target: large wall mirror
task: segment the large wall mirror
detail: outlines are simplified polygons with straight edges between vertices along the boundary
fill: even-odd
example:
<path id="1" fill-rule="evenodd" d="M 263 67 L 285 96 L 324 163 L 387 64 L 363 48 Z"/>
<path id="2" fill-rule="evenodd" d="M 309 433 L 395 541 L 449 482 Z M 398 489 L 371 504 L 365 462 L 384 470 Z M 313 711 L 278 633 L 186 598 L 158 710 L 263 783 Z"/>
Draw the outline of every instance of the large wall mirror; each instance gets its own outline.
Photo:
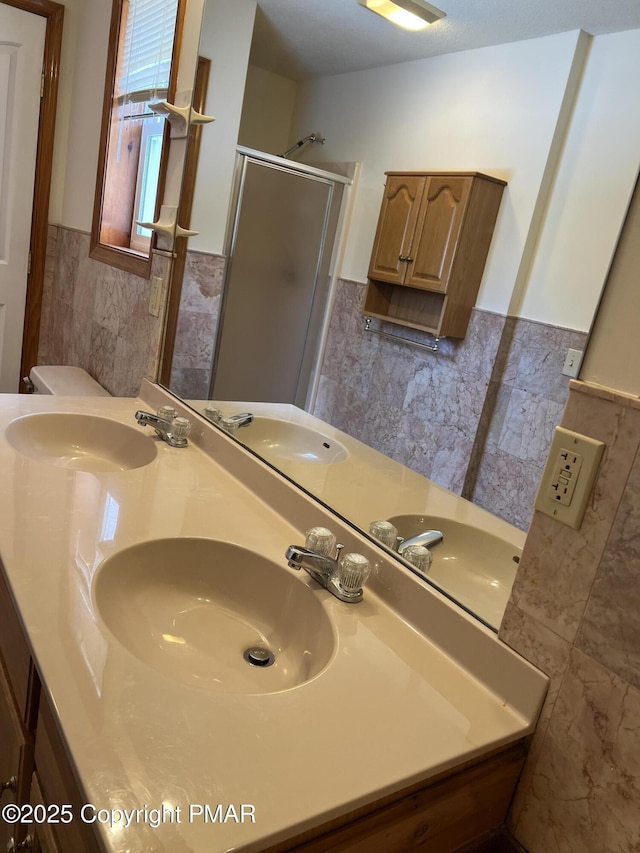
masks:
<path id="1" fill-rule="evenodd" d="M 490 46 L 480 39 L 471 49 L 439 55 L 438 38 L 455 44 L 456 22 L 448 18 L 433 26 L 421 48 L 415 35 L 389 32 L 389 25 L 353 2 L 343 22 L 331 4 L 317 0 L 290 14 L 286 0 L 207 0 L 198 53 L 211 62 L 205 110 L 217 120 L 201 132 L 188 225 L 200 233 L 189 240 L 174 288 L 161 383 L 198 410 L 217 409 L 226 417 L 252 410 L 254 423 L 237 428 L 237 438 L 364 531 L 374 519 L 365 482 L 350 490 L 340 486 L 340 437 L 345 434 L 378 461 L 381 476 L 376 518 L 396 515 L 389 482 L 418 475 L 454 494 L 462 496 L 522 531 L 526 530 L 553 429 L 559 422 L 568 391 L 568 370 L 584 347 L 638 173 L 638 122 L 616 103 L 638 45 L 637 30 L 592 36 L 576 30 Z M 441 342 L 437 353 L 413 345 L 430 342 L 418 332 L 402 343 L 364 330 L 363 305 L 369 259 L 387 170 L 483 172 L 507 182 L 476 306 L 466 338 Z M 308 367 L 303 393 L 244 391 L 239 372 L 257 373 L 260 362 L 247 343 L 261 332 L 244 325 L 243 306 L 258 305 L 263 328 L 277 328 L 275 349 L 288 353 L 288 329 L 309 331 L 301 354 L 284 357 Z M 313 291 L 296 316 L 288 314 L 286 290 L 293 287 L 298 241 L 274 261 L 282 292 L 267 277 L 268 253 L 290 217 L 302 225 L 316 251 L 310 264 Z M 279 452 L 282 442 L 258 430 L 260 416 L 317 430 L 327 439 L 330 461 L 308 462 Z M 319 197 L 319 214 L 306 220 L 311 203 L 294 200 L 284 209 L 287 182 L 303 184 Z M 254 166 L 261 184 L 275 184 L 265 202 L 247 185 Z M 232 368 L 223 385 L 216 382 L 217 361 L 226 349 Z M 243 232 L 246 211 L 262 215 L 256 232 Z M 324 58 L 311 49 L 311 43 L 326 46 Z M 327 196 L 340 197 L 338 208 L 327 203 Z M 387 469 L 385 457 L 405 467 Z M 382 46 L 374 55 L 367 38 Z M 242 242 L 251 265 L 239 256 Z M 404 53 L 392 53 L 401 40 Z M 232 307 L 231 286 L 239 303 Z"/>

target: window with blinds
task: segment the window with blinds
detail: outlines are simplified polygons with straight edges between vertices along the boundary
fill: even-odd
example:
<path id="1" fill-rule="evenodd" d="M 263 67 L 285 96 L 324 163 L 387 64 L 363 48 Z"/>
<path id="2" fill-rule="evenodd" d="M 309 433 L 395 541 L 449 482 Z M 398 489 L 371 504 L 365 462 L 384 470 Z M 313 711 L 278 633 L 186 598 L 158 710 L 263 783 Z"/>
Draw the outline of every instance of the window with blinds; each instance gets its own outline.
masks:
<path id="1" fill-rule="evenodd" d="M 123 7 L 123 18 L 125 25 L 114 96 L 121 103 L 138 103 L 156 99 L 166 99 L 170 77 L 177 15 L 178 0 L 125 0 Z"/>

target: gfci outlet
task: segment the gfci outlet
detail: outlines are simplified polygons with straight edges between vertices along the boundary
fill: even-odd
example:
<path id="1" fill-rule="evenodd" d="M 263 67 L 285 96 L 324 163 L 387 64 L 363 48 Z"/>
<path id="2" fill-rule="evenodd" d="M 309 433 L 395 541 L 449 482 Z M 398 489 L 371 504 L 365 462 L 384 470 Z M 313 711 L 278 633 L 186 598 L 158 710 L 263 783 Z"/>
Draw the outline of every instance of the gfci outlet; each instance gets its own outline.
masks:
<path id="1" fill-rule="evenodd" d="M 536 509 L 576 529 L 580 527 L 589 497 L 591 493 L 604 449 L 604 443 L 558 426 L 555 431 L 546 465 L 535 502 Z"/>

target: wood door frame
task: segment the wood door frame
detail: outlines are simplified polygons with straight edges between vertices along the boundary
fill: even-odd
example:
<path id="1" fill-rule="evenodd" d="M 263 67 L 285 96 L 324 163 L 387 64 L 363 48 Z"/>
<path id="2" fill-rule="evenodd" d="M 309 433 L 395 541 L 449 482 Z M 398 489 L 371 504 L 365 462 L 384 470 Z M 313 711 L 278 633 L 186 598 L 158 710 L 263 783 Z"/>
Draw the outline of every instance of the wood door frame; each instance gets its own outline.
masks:
<path id="1" fill-rule="evenodd" d="M 174 257 L 168 290 L 164 330 L 158 379 L 159 383 L 169 388 L 181 298 L 188 246 L 188 238 L 184 237 L 176 240 Z M 179 206 L 179 225 L 188 229 L 190 225 L 199 159 L 202 129 L 203 125 L 191 124 L 189 131 Z M 193 106 L 195 110 L 201 113 L 205 112 L 211 61 L 199 55 L 198 60 L 194 87 Z"/>
<path id="2" fill-rule="evenodd" d="M 43 59 L 43 86 L 40 107 L 31 226 L 30 249 L 31 262 L 27 280 L 21 367 L 21 377 L 28 375 L 30 369 L 37 363 L 45 268 L 54 141 L 63 23 L 65 6 L 51 0 L 0 0 L 4 4 L 45 18 L 46 26 Z"/>

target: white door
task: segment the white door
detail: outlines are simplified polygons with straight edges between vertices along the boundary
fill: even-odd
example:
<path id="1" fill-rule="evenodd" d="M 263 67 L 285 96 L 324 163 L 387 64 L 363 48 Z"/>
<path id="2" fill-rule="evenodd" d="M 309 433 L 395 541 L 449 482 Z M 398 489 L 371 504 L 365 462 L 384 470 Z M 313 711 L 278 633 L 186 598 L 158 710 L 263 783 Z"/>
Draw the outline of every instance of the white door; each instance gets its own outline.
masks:
<path id="1" fill-rule="evenodd" d="M 17 9 L 0 2 L 0 392 L 15 393 L 19 391 L 21 354 L 28 269 L 28 261 L 40 101 L 40 93 L 46 23 L 45 17 Z"/>

